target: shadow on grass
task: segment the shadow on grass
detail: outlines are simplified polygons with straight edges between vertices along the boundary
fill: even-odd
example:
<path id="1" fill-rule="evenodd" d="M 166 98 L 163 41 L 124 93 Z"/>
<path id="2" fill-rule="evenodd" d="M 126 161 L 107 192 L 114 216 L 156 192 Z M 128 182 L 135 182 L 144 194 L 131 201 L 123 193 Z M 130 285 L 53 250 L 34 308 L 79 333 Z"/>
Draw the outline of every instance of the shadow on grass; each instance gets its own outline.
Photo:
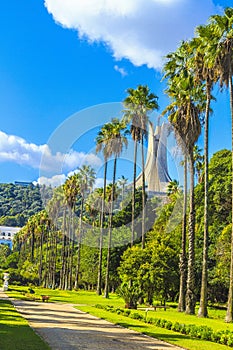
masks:
<path id="1" fill-rule="evenodd" d="M 12 349 L 16 350 L 26 350 L 24 349 L 31 350 L 48 350 L 50 349 L 48 345 L 44 343 L 41 339 L 29 326 L 25 325 L 2 324 L 0 324 L 0 350 L 8 350 Z"/>

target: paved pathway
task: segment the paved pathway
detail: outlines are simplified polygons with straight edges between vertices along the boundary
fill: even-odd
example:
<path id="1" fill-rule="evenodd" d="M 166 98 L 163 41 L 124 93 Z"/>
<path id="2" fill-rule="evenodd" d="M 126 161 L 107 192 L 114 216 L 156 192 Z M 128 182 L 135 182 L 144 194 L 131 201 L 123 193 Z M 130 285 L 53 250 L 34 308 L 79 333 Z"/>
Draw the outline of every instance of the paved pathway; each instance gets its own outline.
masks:
<path id="1" fill-rule="evenodd" d="M 174 346 L 153 338 L 145 336 L 139 333 L 117 326 L 76 309 L 71 304 L 53 303 L 45 303 L 29 301 L 15 300 L 11 300 L 19 312 L 28 320 L 30 325 L 50 346 L 52 350 L 141 350 L 181 350 L 181 348 Z M 0 291 L 0 298 L 4 298 L 7 296 Z"/>

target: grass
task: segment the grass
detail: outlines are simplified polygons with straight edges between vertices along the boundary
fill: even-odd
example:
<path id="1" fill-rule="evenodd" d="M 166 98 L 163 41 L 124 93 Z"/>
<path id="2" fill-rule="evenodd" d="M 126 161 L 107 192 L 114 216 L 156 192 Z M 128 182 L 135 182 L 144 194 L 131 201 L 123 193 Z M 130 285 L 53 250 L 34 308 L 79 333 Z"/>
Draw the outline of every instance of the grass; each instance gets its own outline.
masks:
<path id="1" fill-rule="evenodd" d="M 120 315 L 114 314 L 104 310 L 95 308 L 95 304 L 109 305 L 124 308 L 124 303 L 123 299 L 114 294 L 110 294 L 110 298 L 106 299 L 101 296 L 97 296 L 95 292 L 79 291 L 64 291 L 39 288 L 33 288 L 35 292 L 32 296 L 39 297 L 44 294 L 50 297 L 49 301 L 54 302 L 60 302 L 77 304 L 78 308 L 84 311 L 109 321 L 138 331 L 146 334 L 180 346 L 192 350 L 218 350 L 231 349 L 227 346 L 218 344 L 211 342 L 194 339 L 184 335 L 152 325 L 146 324 L 143 322 L 125 317 Z M 205 325 L 216 331 L 219 330 L 229 330 L 233 332 L 233 324 L 226 324 L 224 321 L 225 311 L 211 308 L 209 310 L 209 318 L 205 319 L 177 312 L 174 308 L 169 308 L 165 311 L 161 309 L 147 312 L 149 317 L 159 318 L 186 324 Z M 8 294 L 11 297 L 23 299 L 26 296 L 22 293 L 28 293 L 28 287 L 11 287 Z M 145 316 L 145 311 L 139 310 L 137 312 Z"/>
<path id="2" fill-rule="evenodd" d="M 191 350 L 228 350 L 231 348 L 225 345 L 216 344 L 212 342 L 196 339 L 192 339 L 185 335 L 179 334 L 175 332 L 157 327 L 153 325 L 146 324 L 140 321 L 131 319 L 127 317 L 108 312 L 108 311 L 97 309 L 95 307 L 87 306 L 79 306 L 78 309 L 89 313 L 93 315 L 104 319 L 108 321 L 119 325 L 142 333 L 162 340 L 169 343 Z"/>
<path id="3" fill-rule="evenodd" d="M 110 293 L 110 298 L 108 299 L 96 295 L 96 292 L 78 291 L 69 291 L 55 290 L 42 288 L 32 287 L 36 294 L 32 294 L 32 297 L 39 297 L 42 295 L 47 295 L 50 297 L 49 302 L 61 302 L 74 304 L 89 305 L 94 305 L 98 303 L 105 305 L 110 304 L 117 307 L 124 307 L 124 300 L 115 294 Z M 27 299 L 23 293 L 25 293 L 28 295 L 29 288 L 25 287 L 11 286 L 7 292 L 8 296 L 13 298 L 20 299 Z"/>
<path id="4" fill-rule="evenodd" d="M 30 327 L 27 322 L 15 309 L 11 302 L 7 300 L 0 300 L 0 350 L 7 350 L 11 349 L 16 350 L 49 350 L 50 348 Z"/>

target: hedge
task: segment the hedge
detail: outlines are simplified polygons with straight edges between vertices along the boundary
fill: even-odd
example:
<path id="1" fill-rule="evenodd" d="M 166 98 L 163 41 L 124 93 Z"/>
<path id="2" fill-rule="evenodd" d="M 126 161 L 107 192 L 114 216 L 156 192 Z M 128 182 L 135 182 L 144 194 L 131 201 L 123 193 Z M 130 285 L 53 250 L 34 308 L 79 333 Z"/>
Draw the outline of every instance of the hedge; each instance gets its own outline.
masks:
<path id="1" fill-rule="evenodd" d="M 149 324 L 153 324 L 159 327 L 164 328 L 190 336 L 191 338 L 195 338 L 213 342 L 226 345 L 233 347 L 233 332 L 229 331 L 230 330 L 215 331 L 211 328 L 207 326 L 198 326 L 194 324 L 184 324 L 177 322 L 172 322 L 168 320 L 164 319 L 156 318 L 152 317 L 148 317 L 146 312 L 145 317 L 141 314 L 132 310 L 120 308 L 116 308 L 110 305 L 104 305 L 98 304 L 94 307 L 115 313 L 135 319 L 142 321 Z"/>

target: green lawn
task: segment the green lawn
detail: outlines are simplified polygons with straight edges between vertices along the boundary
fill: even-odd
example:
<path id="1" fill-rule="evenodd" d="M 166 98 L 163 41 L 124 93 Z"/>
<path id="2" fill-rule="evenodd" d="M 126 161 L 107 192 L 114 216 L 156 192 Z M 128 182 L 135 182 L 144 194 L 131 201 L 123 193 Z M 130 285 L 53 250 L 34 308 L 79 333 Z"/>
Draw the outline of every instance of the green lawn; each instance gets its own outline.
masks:
<path id="1" fill-rule="evenodd" d="M 30 328 L 27 321 L 23 318 L 20 315 L 15 309 L 11 302 L 7 300 L 0 300 L 0 349 L 3 350 L 48 350 L 51 348 L 42 341 L 40 337 Z"/>
<path id="2" fill-rule="evenodd" d="M 101 296 L 97 296 L 95 292 L 79 291 L 64 291 L 39 288 L 33 288 L 35 292 L 34 296 L 38 297 L 44 294 L 49 295 L 51 302 L 60 302 L 76 304 L 78 308 L 99 317 L 104 318 L 110 321 L 158 338 L 191 350 L 219 350 L 230 349 L 230 347 L 224 345 L 216 344 L 212 342 L 193 339 L 187 336 L 162 328 L 147 324 L 143 322 L 119 315 L 100 309 L 95 308 L 95 304 L 109 305 L 124 308 L 124 303 L 123 299 L 114 294 L 110 294 L 110 298 L 106 299 Z M 204 319 L 177 312 L 175 308 L 168 308 L 167 311 L 160 309 L 148 312 L 149 317 L 159 318 L 186 324 L 205 325 L 210 327 L 214 330 L 229 330 L 233 332 L 233 324 L 226 324 L 224 321 L 225 311 L 223 310 L 210 309 L 209 312 L 210 318 Z M 25 298 L 25 293 L 28 293 L 28 287 L 14 287 L 12 286 L 7 294 L 11 297 L 18 298 Z M 145 311 L 138 310 L 137 312 L 145 315 Z"/>
<path id="3" fill-rule="evenodd" d="M 124 300 L 115 294 L 110 294 L 110 298 L 106 299 L 101 296 L 96 296 L 96 292 L 78 291 L 67 291 L 55 290 L 33 287 L 35 294 L 32 294 L 32 297 L 39 297 L 42 295 L 46 295 L 50 296 L 49 302 L 62 302 L 75 304 L 88 305 L 94 305 L 100 303 L 106 305 L 110 304 L 114 306 L 124 307 Z M 25 295 L 23 293 L 29 294 L 28 289 L 30 288 L 26 287 L 11 286 L 7 293 L 9 297 L 20 299 L 25 299 Z"/>
<path id="4" fill-rule="evenodd" d="M 212 342 L 195 339 L 191 339 L 190 337 L 175 332 L 151 325 L 145 323 L 137 320 L 134 320 L 124 316 L 115 314 L 104 310 L 97 309 L 93 307 L 87 306 L 82 306 L 77 308 L 81 310 L 96 316 L 107 320 L 111 322 L 119 325 L 145 334 L 165 341 L 178 346 L 183 347 L 190 350 L 227 350 L 232 349 L 225 345 L 216 344 Z"/>

